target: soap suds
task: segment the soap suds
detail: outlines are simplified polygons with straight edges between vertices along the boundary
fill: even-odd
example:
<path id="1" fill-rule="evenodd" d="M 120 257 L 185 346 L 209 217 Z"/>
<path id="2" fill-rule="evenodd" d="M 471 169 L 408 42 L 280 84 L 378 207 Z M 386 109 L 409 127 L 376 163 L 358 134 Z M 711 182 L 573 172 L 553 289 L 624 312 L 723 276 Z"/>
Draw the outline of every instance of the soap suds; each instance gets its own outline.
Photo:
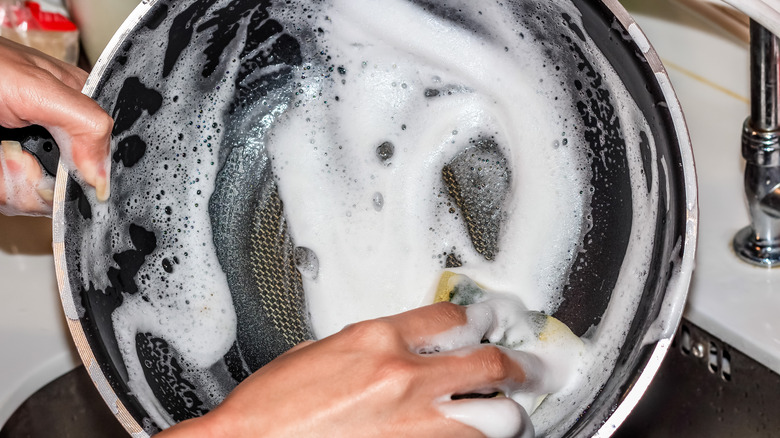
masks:
<path id="1" fill-rule="evenodd" d="M 659 178 L 655 166 L 645 178 L 639 145 L 649 126 L 609 63 L 582 29 L 577 8 L 564 2 L 525 2 L 519 7 L 498 2 L 445 1 L 436 7 L 425 1 L 383 0 L 335 0 L 319 2 L 274 2 L 268 13 L 281 30 L 266 43 L 274 44 L 292 35 L 300 45 L 300 62 L 271 64 L 248 72 L 231 60 L 240 58 L 255 13 L 238 20 L 236 33 L 212 76 L 202 74 L 210 58 L 201 51 L 185 46 L 172 63 L 165 51 L 144 42 L 155 28 L 139 28 L 137 44 L 122 47 L 133 60 L 123 67 L 122 77 L 137 77 L 160 107 L 134 108 L 140 121 L 125 133 L 115 133 L 114 148 L 141 131 L 146 156 L 114 162 L 112 203 L 97 204 L 91 191 L 83 195 L 91 202 L 78 213 L 92 222 L 81 243 L 80 254 L 113 254 L 111 259 L 86 260 L 78 267 L 85 290 L 121 298 L 111 320 L 134 394 L 160 428 L 176 422 L 147 382 L 148 366 L 139 360 L 138 334 L 166 340 L 166 357 L 175 357 L 185 379 L 199 384 L 194 394 L 206 409 L 217 405 L 230 389 L 218 364 L 236 343 L 237 318 L 226 273 L 217 258 L 209 206 L 216 182 L 233 152 L 238 172 L 253 173 L 253 160 L 270 165 L 294 244 L 314 333 L 321 338 L 357 321 L 397 313 L 432 302 L 436 283 L 444 268 L 470 276 L 491 290 L 511 295 L 532 311 L 552 315 L 561 303 L 569 272 L 583 250 L 583 240 L 594 226 L 591 214 L 592 180 L 610 176 L 593 171 L 595 161 L 605 173 L 621 165 L 612 154 L 591 155 L 589 135 L 608 129 L 601 118 L 586 128 L 582 121 L 594 107 L 615 112 L 609 121 L 626 145 L 624 154 L 630 177 L 632 228 L 619 277 L 602 321 L 584 335 L 585 350 L 571 381 L 544 384 L 551 393 L 539 407 L 526 400 L 537 435 L 563 435 L 609 377 L 643 291 L 653 244 L 645 232 L 655 226 Z M 501 189 L 507 196 L 489 201 L 501 205 L 498 214 L 479 213 L 498 224 L 495 249 L 479 252 L 468 232 L 468 219 L 442 178 L 442 168 L 475 150 L 486 168 L 474 170 L 486 190 Z M 603 81 L 598 102 L 593 88 L 574 80 L 571 51 L 576 49 Z M 247 103 L 235 98 L 257 77 L 266 77 L 265 94 Z M 548 46 L 533 37 L 533 26 L 549 26 L 566 34 L 550 36 L 569 43 Z M 108 77 L 103 95 L 116 97 L 127 83 Z M 162 28 L 169 27 L 179 11 L 173 7 Z M 133 274 L 117 281 L 116 269 Z M 194 39 L 211 37 L 199 27 Z M 181 93 L 194 85 L 202 93 Z M 228 3 L 218 2 L 209 8 L 224 8 Z"/>

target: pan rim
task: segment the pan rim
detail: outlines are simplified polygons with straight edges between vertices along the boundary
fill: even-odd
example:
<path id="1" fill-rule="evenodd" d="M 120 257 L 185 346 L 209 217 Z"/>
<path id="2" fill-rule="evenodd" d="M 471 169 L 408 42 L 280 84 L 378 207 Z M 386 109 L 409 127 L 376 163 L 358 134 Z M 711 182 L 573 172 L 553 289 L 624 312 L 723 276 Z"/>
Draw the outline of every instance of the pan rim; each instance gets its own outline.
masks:
<path id="1" fill-rule="evenodd" d="M 671 346 L 673 336 L 681 320 L 693 270 L 698 230 L 698 207 L 696 174 L 692 146 L 682 110 L 667 73 L 659 57 L 634 20 L 617 0 L 601 0 L 623 27 L 629 31 L 631 40 L 640 47 L 647 48 L 641 52 L 653 73 L 671 113 L 681 162 L 683 180 L 685 211 L 685 227 L 680 249 L 682 256 L 679 262 L 679 274 L 666 285 L 664 296 L 664 310 L 668 301 L 673 306 L 664 314 L 666 322 L 653 348 L 649 359 L 642 365 L 638 378 L 623 396 L 617 407 L 597 430 L 594 437 L 610 437 L 635 407 L 657 372 L 664 357 Z M 64 209 L 66 190 L 70 174 L 61 162 L 57 172 L 53 212 L 53 245 L 56 276 L 67 323 L 81 359 L 87 368 L 95 386 L 122 425 L 135 438 L 150 437 L 130 413 L 107 383 L 107 377 L 100 368 L 75 311 L 76 306 L 69 282 L 64 244 L 65 236 L 65 214 Z M 159 0 L 144 0 L 133 11 L 113 36 L 96 63 L 82 91 L 86 95 L 92 97 L 112 60 L 130 34 Z"/>

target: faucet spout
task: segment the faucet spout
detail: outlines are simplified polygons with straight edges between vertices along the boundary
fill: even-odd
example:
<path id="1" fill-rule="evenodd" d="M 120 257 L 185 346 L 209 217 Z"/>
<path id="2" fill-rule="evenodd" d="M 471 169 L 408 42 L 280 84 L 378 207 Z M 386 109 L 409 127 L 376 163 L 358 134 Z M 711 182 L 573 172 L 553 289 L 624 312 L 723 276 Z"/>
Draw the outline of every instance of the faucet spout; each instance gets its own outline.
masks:
<path id="1" fill-rule="evenodd" d="M 751 264 L 768 267 L 780 266 L 780 111 L 778 110 L 780 78 L 780 39 L 756 22 L 751 19 L 750 27 L 751 49 L 751 114 L 744 124 L 742 136 L 742 154 L 746 161 L 744 184 L 747 201 L 751 218 L 751 225 L 738 232 L 733 241 L 735 251 L 740 258 Z"/>

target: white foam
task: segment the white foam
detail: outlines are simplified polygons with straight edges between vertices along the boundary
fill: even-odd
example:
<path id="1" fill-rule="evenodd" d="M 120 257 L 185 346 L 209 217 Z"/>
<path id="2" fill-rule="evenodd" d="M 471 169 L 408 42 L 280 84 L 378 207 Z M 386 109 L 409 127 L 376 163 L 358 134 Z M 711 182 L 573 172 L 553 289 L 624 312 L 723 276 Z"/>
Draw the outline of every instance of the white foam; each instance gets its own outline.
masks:
<path id="1" fill-rule="evenodd" d="M 336 0 L 312 7 L 311 20 L 294 13 L 285 28 L 322 29 L 313 48 L 303 48 L 307 55 L 324 52 L 346 72 L 326 76 L 309 73 L 321 67 L 307 62 L 294 72 L 299 93 L 282 115 L 267 115 L 265 137 L 293 241 L 316 254 L 317 270 L 302 277 L 315 333 L 321 338 L 357 321 L 400 312 L 432 302 L 435 287 L 444 266 L 443 254 L 455 252 L 464 264 L 458 270 L 493 290 L 514 295 L 529 309 L 552 314 L 561 300 L 561 290 L 588 225 L 591 173 L 586 143 L 574 103 L 562 93 L 543 49 L 500 2 L 449 1 L 454 10 L 490 31 L 486 36 L 425 11 L 420 5 L 401 0 Z M 178 180 L 164 164 L 176 165 L 176 158 L 157 152 L 157 162 L 143 162 L 137 185 L 158 179 L 168 191 L 159 202 L 147 202 L 121 213 L 136 223 L 151 227 L 171 216 L 153 207 L 172 205 L 183 225 L 175 236 L 159 234 L 158 239 L 178 239 L 175 247 L 181 261 L 170 274 L 162 274 L 161 260 L 171 254 L 152 253 L 138 274 L 140 292 L 126 298 L 112 319 L 135 395 L 162 428 L 173 422 L 146 385 L 135 347 L 135 333 L 149 333 L 167 340 L 186 362 L 204 370 L 223 356 L 235 340 L 236 319 L 226 278 L 216 259 L 207 206 L 217 176 L 216 155 L 204 143 L 220 144 L 222 135 L 209 128 L 221 124 L 223 106 L 201 106 L 208 101 L 228 102 L 234 90 L 232 72 L 217 91 L 179 96 L 182 113 L 171 119 L 151 117 L 150 146 L 188 152 L 187 163 L 204 163 L 178 169 Z M 581 361 L 562 361 L 578 369 L 556 372 L 555 361 L 547 361 L 539 372 L 547 376 L 575 374 L 572 378 L 545 384 L 539 394 L 553 392 L 532 415 L 537 434 L 555 436 L 566 431 L 610 375 L 644 284 L 652 243 L 644 233 L 655 225 L 658 174 L 653 167 L 652 187 L 646 187 L 639 147 L 641 131 L 649 132 L 648 125 L 609 64 L 586 35 L 583 48 L 612 92 L 625 137 L 632 185 L 633 223 L 628 251 L 610 305 L 599 326 L 590 331 Z M 441 169 L 470 144 L 469 139 L 490 138 L 499 146 L 512 172 L 497 258 L 491 262 L 475 251 L 458 212 L 450 213 L 449 198 L 441 179 Z M 134 247 L 122 239 L 104 205 L 93 203 L 94 237 L 85 239 L 83 253 L 116 253 Z M 182 81 L 199 80 L 199 53 L 184 53 L 173 71 L 170 87 L 188 88 Z M 573 5 L 539 3 L 539 15 L 559 17 L 563 9 L 577 21 L 579 13 Z M 108 264 L 81 266 L 84 279 L 104 279 Z M 387 163 L 377 157 L 376 148 L 389 140 L 395 149 Z M 484 431 L 473 415 L 464 412 L 448 414 Z M 169 126 L 180 127 L 184 138 L 171 147 Z M 137 60 L 127 65 L 128 75 L 141 74 L 145 63 Z M 176 125 L 197 115 L 198 128 Z M 442 90 L 440 97 L 425 98 L 426 89 Z M 535 394 L 521 403 L 533 410 Z M 474 405 L 469 412 L 479 413 L 485 405 Z M 106 279 L 95 286 L 105 290 Z M 113 177 L 122 178 L 122 168 Z"/>
<path id="2" fill-rule="evenodd" d="M 207 385 L 212 380 L 211 367 L 224 356 L 235 342 L 237 321 L 226 277 L 216 256 L 207 202 L 214 190 L 219 169 L 217 148 L 224 136 L 223 107 L 203 102 L 228 102 L 235 92 L 232 79 L 202 94 L 179 92 L 187 88 L 182 84 L 203 81 L 200 77 L 201 60 L 196 53 L 184 53 L 163 91 L 164 105 L 174 106 L 178 111 L 161 111 L 144 118 L 146 126 L 133 128 L 142 131 L 147 147 L 147 154 L 131 168 L 115 164 L 112 179 L 118 184 L 111 203 L 96 203 L 93 191 L 86 191 L 92 210 L 89 235 L 83 236 L 81 254 L 115 254 L 138 249 L 130 240 L 127 226 L 134 224 L 155 233 L 157 248 L 148 256 L 133 279 L 139 292 L 122 294 L 123 304 L 111 315 L 116 340 L 128 373 L 128 385 L 148 414 L 159 427 L 166 428 L 176 422 L 156 398 L 145 377 L 137 352 L 136 335 L 140 333 L 163 339 L 178 355 L 177 360 L 184 370 L 185 376 L 170 375 L 171 379 L 186 378 Z M 107 256 L 81 264 L 82 282 L 104 292 L 111 285 L 106 273 L 118 264 Z M 127 77 L 146 78 L 146 70 L 157 65 L 162 55 L 155 50 L 143 48 L 133 53 L 134 61 L 125 67 Z M 207 405 L 219 403 L 226 394 L 215 384 L 200 393 Z M 110 82 L 104 86 L 116 88 L 105 92 L 117 96 L 122 83 Z M 123 193 L 121 188 L 133 189 Z"/>
<path id="3" fill-rule="evenodd" d="M 430 338 L 419 348 L 423 352 L 448 352 L 481 348 L 480 343 L 484 340 L 501 345 L 505 353 L 523 368 L 527 379 L 519 385 L 508 382 L 498 389 L 523 407 L 524 412 L 533 413 L 542 399 L 551 393 L 558 392 L 579 382 L 579 376 L 586 351 L 586 345 L 568 330 L 556 330 L 559 322 L 548 325 L 547 317 L 536 312 L 530 312 L 515 295 L 488 293 L 467 307 L 467 323 Z"/>
<path id="4" fill-rule="evenodd" d="M 651 47 L 649 42 L 644 34 L 639 27 L 635 23 L 631 23 L 628 28 L 628 32 L 631 37 L 636 43 L 641 51 L 646 54 L 650 51 Z"/>
<path id="5" fill-rule="evenodd" d="M 314 97 L 289 110 L 271 130 L 267 147 L 274 158 L 274 170 L 280 181 L 280 191 L 295 243 L 311 248 L 320 258 L 319 278 L 304 282 L 316 335 L 327 336 L 354 321 L 396 313 L 431 302 L 432 292 L 443 266 L 440 256 L 455 247 L 464 264 L 461 272 L 477 277 L 493 290 L 525 290 L 524 301 L 531 307 L 552 311 L 559 300 L 559 291 L 552 290 L 563 281 L 560 260 L 571 262 L 581 230 L 587 196 L 579 193 L 591 176 L 585 171 L 583 146 L 571 131 L 566 147 L 553 148 L 568 127 L 559 120 L 576 118 L 568 103 L 555 103 L 555 81 L 542 82 L 548 73 L 525 67 L 531 58 L 542 64 L 541 54 L 528 51 L 522 41 L 505 41 L 489 45 L 474 34 L 421 11 L 418 6 L 402 1 L 335 2 L 318 25 L 326 31 L 320 46 L 327 48 L 333 62 L 346 68 L 345 84 L 313 78 L 303 85 Z M 488 262 L 474 250 L 460 218 L 438 205 L 450 201 L 441 181 L 441 169 L 476 138 L 492 137 L 506 156 L 513 172 L 502 242 L 524 242 L 520 245 L 503 245 L 496 261 Z M 373 151 L 386 140 L 396 146 L 391 165 L 383 166 Z M 423 91 L 448 86 L 461 91 L 427 100 Z M 376 192 L 383 194 L 383 208 L 377 213 L 371 202 Z M 351 303 L 335 312 L 328 308 L 329 303 Z M 499 16 L 500 8 L 483 8 L 483 12 Z M 476 15 L 475 5 L 463 6 Z M 512 56 L 503 48 L 512 43 Z M 546 108 L 550 111 L 527 111 L 531 108 Z M 456 43 L 458 51 L 448 49 Z"/>
<path id="6" fill-rule="evenodd" d="M 489 400 L 467 400 L 455 402 L 446 402 L 439 405 L 439 410 L 448 418 L 453 419 L 475 428 L 488 438 L 534 438 L 534 430 L 529 417 L 523 408 L 506 398 Z"/>
<path id="7" fill-rule="evenodd" d="M 455 270 L 468 275 L 490 289 L 515 294 L 531 309 L 551 313 L 560 302 L 563 278 L 578 250 L 577 245 L 588 212 L 590 169 L 574 103 L 561 97 L 560 86 L 541 65 L 548 63 L 540 46 L 517 36 L 520 30 L 501 5 L 450 2 L 463 14 L 495 32 L 489 37 L 458 27 L 404 0 L 371 0 L 356 2 L 341 0 L 329 5 L 315 25 L 325 31 L 317 43 L 347 72 L 331 81 L 319 77 L 301 81 L 307 94 L 273 126 L 268 144 L 294 240 L 316 252 L 321 264 L 317 280 L 303 278 L 316 335 L 325 337 L 352 322 L 395 313 L 429 303 L 443 265 L 441 256 L 455 247 L 465 266 Z M 646 122 L 608 62 L 589 39 L 582 46 L 613 94 L 626 142 L 632 187 L 633 223 L 628 251 L 612 299 L 600 325 L 590 332 L 585 355 L 577 365 L 580 377 L 559 388 L 533 415 L 537 433 L 555 435 L 566 431 L 611 373 L 645 283 L 652 242 L 644 232 L 655 225 L 658 173 L 652 167 L 652 187 L 646 187 L 640 151 L 640 131 L 650 132 Z M 501 249 L 495 261 L 487 262 L 473 249 L 461 220 L 439 206 L 448 197 L 441 183 L 440 169 L 468 144 L 468 139 L 492 135 L 508 160 L 513 175 L 501 238 Z M 387 140 L 396 147 L 389 167 L 375 157 L 375 148 Z M 424 91 L 447 86 L 461 92 L 426 100 Z M 372 207 L 373 194 L 382 193 L 384 203 L 380 212 Z M 580 13 L 570 5 L 562 7 L 576 20 Z M 546 5 L 549 13 L 560 6 Z"/>

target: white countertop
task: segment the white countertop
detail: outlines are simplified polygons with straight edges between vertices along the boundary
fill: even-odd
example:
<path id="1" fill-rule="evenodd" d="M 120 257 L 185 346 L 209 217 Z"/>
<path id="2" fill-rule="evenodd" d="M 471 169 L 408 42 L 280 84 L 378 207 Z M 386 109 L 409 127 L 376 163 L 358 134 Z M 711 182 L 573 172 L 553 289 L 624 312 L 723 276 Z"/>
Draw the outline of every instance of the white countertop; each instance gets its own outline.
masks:
<path id="1" fill-rule="evenodd" d="M 687 318 L 775 371 L 780 372 L 780 296 L 780 269 L 770 270 L 752 267 L 737 260 L 730 247 L 734 234 L 748 223 L 742 185 L 743 162 L 740 153 L 741 124 L 748 114 L 748 63 L 747 46 L 667 0 L 624 0 L 664 62 L 685 112 L 693 143 L 699 181 L 700 221 L 697 265 L 686 311 Z M 0 218 L 0 355 L 0 426 L 22 401 L 44 384 L 76 366 L 78 360 L 71 345 L 60 307 L 50 248 L 49 221 L 42 219 Z"/>
<path id="2" fill-rule="evenodd" d="M 38 389 L 55 378 L 76 367 L 80 362 L 71 341 L 61 308 L 51 252 L 51 220 L 40 218 L 0 217 L 0 426 L 6 421 L 19 405 Z"/>
<path id="3" fill-rule="evenodd" d="M 627 0 L 625 4 L 662 58 L 685 113 L 693 145 L 699 184 L 700 222 L 697 258 L 685 316 L 693 322 L 776 372 L 780 373 L 780 279 L 780 270 L 755 267 L 738 260 L 731 247 L 731 242 L 737 231 L 750 224 L 743 189 L 744 161 L 741 156 L 741 125 L 749 114 L 749 63 L 748 46 L 668 0 L 641 1 Z"/>

